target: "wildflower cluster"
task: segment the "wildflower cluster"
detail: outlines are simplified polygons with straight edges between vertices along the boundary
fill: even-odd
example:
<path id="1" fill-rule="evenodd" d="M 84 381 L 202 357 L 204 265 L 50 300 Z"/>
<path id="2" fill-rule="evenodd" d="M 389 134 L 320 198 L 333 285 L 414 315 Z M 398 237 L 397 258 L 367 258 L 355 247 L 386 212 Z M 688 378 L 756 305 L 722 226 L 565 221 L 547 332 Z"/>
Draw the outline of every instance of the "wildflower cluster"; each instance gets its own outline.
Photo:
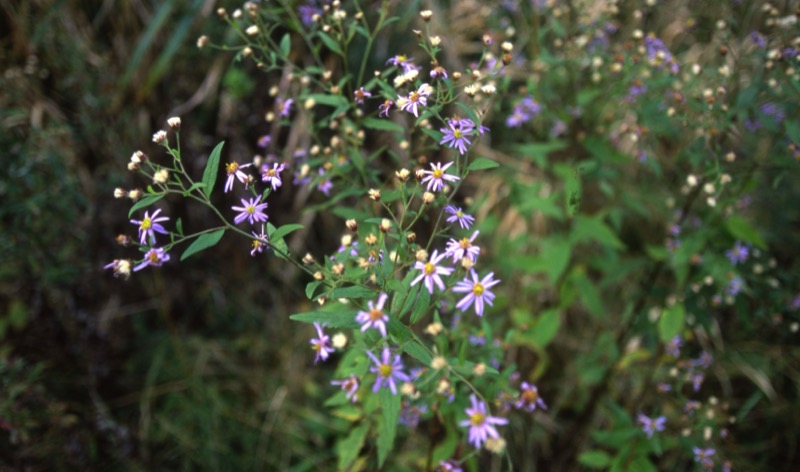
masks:
<path id="1" fill-rule="evenodd" d="M 338 443 L 339 469 L 353 468 L 361 454 L 376 454 L 379 469 L 402 436 L 422 433 L 426 421 L 446 431 L 448 445 L 431 451 L 427 466 L 449 471 L 480 467 L 480 449 L 505 454 L 504 428 L 517 415 L 529 422 L 553 413 L 533 381 L 546 374 L 562 376 L 563 384 L 591 390 L 563 400 L 579 419 L 558 440 L 571 449 L 566 460 L 600 468 L 631 464 L 648 471 L 653 451 L 660 455 L 663 437 L 680 434 L 688 440 L 667 446 L 704 469 L 726 467 L 721 444 L 728 432 L 728 405 L 706 394 L 719 344 L 708 340 L 746 297 L 780 285 L 767 243 L 748 219 L 750 179 L 742 177 L 740 141 L 782 152 L 779 163 L 796 165 L 799 128 L 786 125 L 794 108 L 781 100 L 777 77 L 769 92 L 748 91 L 748 82 L 759 68 L 795 77 L 797 51 L 783 35 L 754 32 L 738 39 L 737 50 L 756 49 L 756 64 L 739 64 L 726 52 L 703 66 L 687 61 L 697 56 L 668 28 L 646 31 L 644 17 L 661 7 L 657 1 L 638 2 L 626 28 L 616 0 L 583 12 L 557 2 L 500 2 L 496 19 L 479 37 L 452 39 L 433 10 L 422 11 L 405 34 L 419 43 L 401 50 L 384 32 L 395 20 L 386 1 L 375 11 L 340 0 L 289 5 L 284 2 L 246 2 L 242 9 L 217 11 L 235 37 L 234 44 L 219 45 L 206 36 L 198 46 L 234 51 L 264 75 L 263 102 L 252 159 L 222 155 L 222 143 L 209 154 L 202 177 L 191 174 L 179 146 L 164 129 L 152 137 L 173 160 L 162 166 L 138 151 L 127 166 L 151 182 L 146 191 L 117 189 L 115 196 L 132 198 L 138 235 L 119 238 L 140 248 L 143 258 L 116 260 L 105 266 L 121 276 L 170 261 L 169 251 L 186 242 L 181 260 L 214 246 L 226 233 L 245 237 L 252 257 L 270 250 L 277 262 L 294 265 L 307 279 L 305 294 L 313 306 L 290 317 L 307 325 L 306 357 L 330 375 L 327 407 L 354 424 L 353 432 Z M 326 215 L 318 233 L 330 236 L 330 220 L 342 222 L 329 244 L 303 246 L 303 257 L 291 253 L 284 239 L 302 225 L 274 226 L 277 192 L 310 213 Z M 170 198 L 185 197 L 206 207 L 219 226 L 185 235 L 180 221 L 166 216 Z M 580 456 L 572 441 L 590 437 L 584 429 L 612 423 L 644 447 L 597 435 L 617 451 L 613 461 L 605 452 Z M 629 400 L 617 393 L 616 376 L 634 368 L 648 371 L 633 377 L 642 391 Z M 559 341 L 560 329 L 586 329 L 587 346 Z M 723 21 L 710 35 L 716 48 L 733 44 L 732 32 Z M 769 311 L 797 316 L 798 300 L 771 300 Z M 579 367 L 552 374 L 553 349 Z M 499 167 L 508 163 L 499 179 L 484 171 Z M 181 121 L 169 120 L 177 138 Z M 792 21 L 773 17 L 775 28 Z M 605 413 L 615 421 L 593 421 Z"/>

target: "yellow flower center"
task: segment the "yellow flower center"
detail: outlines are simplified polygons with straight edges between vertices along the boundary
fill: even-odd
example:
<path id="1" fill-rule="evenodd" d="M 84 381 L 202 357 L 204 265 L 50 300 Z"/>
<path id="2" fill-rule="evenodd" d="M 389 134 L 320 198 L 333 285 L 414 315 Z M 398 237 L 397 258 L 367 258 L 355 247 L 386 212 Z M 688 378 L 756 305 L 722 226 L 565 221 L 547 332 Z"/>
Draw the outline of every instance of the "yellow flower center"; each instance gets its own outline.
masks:
<path id="1" fill-rule="evenodd" d="M 466 249 L 467 249 L 471 246 L 471 242 L 467 238 L 463 238 L 460 242 L 460 244 L 461 248 Z"/>
<path id="2" fill-rule="evenodd" d="M 140 228 L 143 230 L 147 230 L 151 228 L 152 226 L 152 222 L 150 218 L 144 218 L 141 223 Z"/>
<path id="3" fill-rule="evenodd" d="M 148 258 L 150 262 L 155 264 L 155 263 L 159 262 L 160 258 L 158 253 L 154 251 L 152 251 L 148 256 Z"/>
<path id="4" fill-rule="evenodd" d="M 277 174 L 275 170 L 273 169 L 269 169 L 266 171 L 266 175 L 270 177 L 275 177 Z"/>
<path id="5" fill-rule="evenodd" d="M 417 92 L 413 92 L 409 94 L 408 100 L 413 103 L 418 101 L 420 96 L 421 95 Z"/>
<path id="6" fill-rule="evenodd" d="M 382 377 L 386 378 L 390 377 L 393 371 L 393 369 L 392 365 L 388 364 L 381 364 L 378 369 L 379 371 L 379 375 Z"/>
<path id="7" fill-rule="evenodd" d="M 430 262 L 429 262 L 425 264 L 424 270 L 424 274 L 427 275 L 431 275 L 435 273 L 435 265 Z"/>
<path id="8" fill-rule="evenodd" d="M 369 316 L 370 320 L 375 321 L 382 319 L 384 314 L 382 310 L 378 309 L 373 309 L 369 311 Z"/>
<path id="9" fill-rule="evenodd" d="M 480 283 L 475 283 L 473 288 L 472 293 L 477 296 L 481 296 L 484 292 L 485 290 L 484 286 Z"/>
<path id="10" fill-rule="evenodd" d="M 484 423 L 485 417 L 482 413 L 477 412 L 477 413 L 472 414 L 470 417 L 470 422 L 471 422 L 473 426 L 480 426 Z"/>
<path id="11" fill-rule="evenodd" d="M 525 389 L 521 394 L 522 399 L 525 403 L 529 403 L 532 404 L 536 402 L 538 398 L 538 393 L 532 389 Z"/>
<path id="12" fill-rule="evenodd" d="M 251 205 L 246 208 L 247 213 L 252 214 L 254 214 L 256 209 L 255 210 L 255 206 Z"/>
<path id="13" fill-rule="evenodd" d="M 254 239 L 252 242 L 252 247 L 255 251 L 256 250 L 260 248 L 262 244 L 260 240 Z"/>
<path id="14" fill-rule="evenodd" d="M 434 178 L 439 179 L 444 175 L 444 171 L 441 169 L 437 168 L 433 170 L 432 174 Z"/>
<path id="15" fill-rule="evenodd" d="M 463 212 L 459 210 L 459 211 L 456 212 L 456 216 L 459 218 L 462 218 L 464 216 Z"/>
<path id="16" fill-rule="evenodd" d="M 453 134 L 454 138 L 459 139 L 461 139 L 463 135 L 462 131 L 459 129 L 455 129 L 453 132 Z"/>
<path id="17" fill-rule="evenodd" d="M 234 162 L 226 164 L 226 171 L 228 175 L 233 174 L 237 171 L 239 167 L 238 163 Z"/>

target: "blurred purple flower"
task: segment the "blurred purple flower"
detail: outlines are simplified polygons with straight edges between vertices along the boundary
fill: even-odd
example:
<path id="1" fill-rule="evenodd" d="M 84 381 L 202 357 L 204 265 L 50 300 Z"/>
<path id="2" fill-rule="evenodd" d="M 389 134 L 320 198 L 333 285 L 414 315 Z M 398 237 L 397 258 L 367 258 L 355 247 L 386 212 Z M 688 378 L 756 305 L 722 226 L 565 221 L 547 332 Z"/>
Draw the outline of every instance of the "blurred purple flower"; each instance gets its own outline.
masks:
<path id="1" fill-rule="evenodd" d="M 641 413 L 637 417 L 637 421 L 642 427 L 643 431 L 647 434 L 648 438 L 652 438 L 653 434 L 657 431 L 663 431 L 665 427 L 666 418 L 662 416 L 655 418 L 651 418 Z"/>

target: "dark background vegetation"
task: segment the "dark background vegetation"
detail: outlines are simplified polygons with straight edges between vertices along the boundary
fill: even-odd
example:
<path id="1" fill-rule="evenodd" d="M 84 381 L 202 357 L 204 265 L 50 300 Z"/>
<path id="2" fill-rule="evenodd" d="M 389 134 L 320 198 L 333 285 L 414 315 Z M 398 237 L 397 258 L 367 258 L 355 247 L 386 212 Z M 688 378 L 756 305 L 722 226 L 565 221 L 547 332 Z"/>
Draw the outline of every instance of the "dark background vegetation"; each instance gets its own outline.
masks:
<path id="1" fill-rule="evenodd" d="M 214 17 L 214 1 L 0 1 L 0 338 L 0 468 L 15 470 L 108 470 L 122 465 L 131 469 L 307 470 L 332 460 L 336 436 L 348 430 L 348 422 L 325 414 L 322 404 L 327 374 L 310 368 L 307 327 L 289 322 L 287 314 L 300 311 L 305 279 L 273 258 L 250 259 L 237 240 L 228 240 L 199 257 L 122 281 L 102 268 L 121 253 L 113 241 L 118 234 L 135 232 L 127 220 L 128 202 L 113 199 L 113 188 L 133 185 L 126 164 L 132 151 L 159 152 L 149 138 L 171 115 L 183 117 L 182 150 L 185 156 L 205 156 L 218 140 L 226 140 L 225 155 L 249 159 L 256 151 L 254 142 L 267 128 L 262 118 L 269 86 L 265 77 L 230 68 L 232 56 L 197 50 L 193 43 L 200 34 L 224 36 L 225 26 Z M 765 336 L 760 328 L 772 322 L 768 314 L 730 334 L 729 350 L 743 355 L 758 369 L 749 380 L 739 374 L 726 388 L 738 401 L 732 408 L 758 407 L 731 435 L 741 458 L 755 470 L 791 470 L 798 458 L 800 410 L 797 338 L 776 321 Z M 797 188 L 781 184 L 756 196 L 757 217 L 788 275 L 797 263 Z M 509 446 L 523 452 L 536 440 L 540 464 L 557 457 L 571 423 L 530 434 L 519 423 Z M 301 249 L 323 254 L 334 243 L 320 235 L 330 234 L 336 224 L 306 213 Z M 271 218 L 278 222 L 301 202 L 316 198 L 285 191 L 271 205 Z M 207 216 L 170 201 L 169 213 L 201 229 Z M 770 378 L 772 397 L 754 396 L 753 381 Z M 719 369 L 736 371 L 736 356 L 722 360 Z M 552 399 L 562 389 L 542 383 L 545 397 Z M 551 363 L 570 349 L 562 338 Z M 564 411 L 565 422 L 581 421 L 578 411 Z M 520 366 L 534 365 L 536 356 L 522 353 Z M 574 342 L 591 342 L 593 333 L 579 333 Z M 553 372 L 544 379 L 561 379 L 563 372 Z"/>

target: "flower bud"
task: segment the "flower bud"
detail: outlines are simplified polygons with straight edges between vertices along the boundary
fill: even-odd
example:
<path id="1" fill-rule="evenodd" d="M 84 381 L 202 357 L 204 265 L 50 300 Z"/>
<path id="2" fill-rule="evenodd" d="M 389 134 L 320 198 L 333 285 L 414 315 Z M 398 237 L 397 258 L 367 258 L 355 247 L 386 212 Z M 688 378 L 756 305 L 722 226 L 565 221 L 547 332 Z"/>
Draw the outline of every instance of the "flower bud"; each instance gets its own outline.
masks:
<path id="1" fill-rule="evenodd" d="M 179 117 L 169 117 L 167 121 L 168 125 L 174 130 L 179 130 L 181 126 L 181 118 Z"/>
<path id="2" fill-rule="evenodd" d="M 358 222 L 354 219 L 350 219 L 346 220 L 346 225 L 348 229 L 355 232 L 358 228 Z"/>
<path id="3" fill-rule="evenodd" d="M 379 201 L 381 197 L 381 193 L 380 190 L 376 189 L 370 189 L 368 192 L 369 198 L 373 199 L 371 200 Z"/>
<path id="4" fill-rule="evenodd" d="M 435 198 L 435 196 L 433 193 L 425 191 L 422 197 L 422 199 L 424 204 L 429 204 L 433 202 Z"/>
<path id="5" fill-rule="evenodd" d="M 308 253 L 303 257 L 302 262 L 306 264 L 306 265 L 310 265 L 314 263 L 315 261 L 313 256 L 309 253 Z"/>

